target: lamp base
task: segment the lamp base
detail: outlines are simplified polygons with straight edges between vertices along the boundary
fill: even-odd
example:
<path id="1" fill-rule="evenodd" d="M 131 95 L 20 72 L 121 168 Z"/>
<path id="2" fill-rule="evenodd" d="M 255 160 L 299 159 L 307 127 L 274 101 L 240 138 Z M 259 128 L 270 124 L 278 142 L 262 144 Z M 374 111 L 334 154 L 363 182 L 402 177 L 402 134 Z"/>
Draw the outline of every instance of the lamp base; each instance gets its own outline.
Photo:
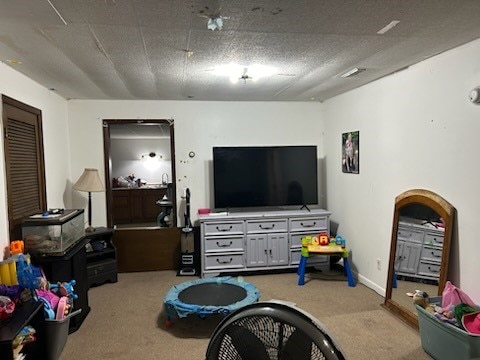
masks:
<path id="1" fill-rule="evenodd" d="M 90 232 L 94 232 L 96 229 L 94 227 L 90 226 L 86 228 L 85 231 L 85 232 L 89 233 Z"/>

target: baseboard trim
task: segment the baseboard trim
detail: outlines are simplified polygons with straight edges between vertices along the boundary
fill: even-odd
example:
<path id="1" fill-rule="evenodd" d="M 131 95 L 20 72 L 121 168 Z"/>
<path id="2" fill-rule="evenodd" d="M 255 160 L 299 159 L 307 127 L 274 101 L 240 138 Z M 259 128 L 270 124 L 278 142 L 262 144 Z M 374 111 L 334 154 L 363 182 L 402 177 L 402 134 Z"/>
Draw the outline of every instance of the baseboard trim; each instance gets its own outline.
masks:
<path id="1" fill-rule="evenodd" d="M 357 274 L 358 278 L 358 281 L 369 288 L 373 290 L 383 297 L 385 297 L 386 290 L 378 285 L 367 278 L 359 274 Z"/>

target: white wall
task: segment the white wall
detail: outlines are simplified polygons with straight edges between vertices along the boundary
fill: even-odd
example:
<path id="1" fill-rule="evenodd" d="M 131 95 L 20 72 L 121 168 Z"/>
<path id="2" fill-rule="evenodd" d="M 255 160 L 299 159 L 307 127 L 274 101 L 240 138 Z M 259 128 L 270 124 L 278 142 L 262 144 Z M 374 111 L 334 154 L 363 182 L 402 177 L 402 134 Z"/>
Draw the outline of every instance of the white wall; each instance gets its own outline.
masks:
<path id="1" fill-rule="evenodd" d="M 144 180 L 149 183 L 162 183 L 162 174 L 167 174 L 168 178 L 164 179 L 170 183 L 172 180 L 171 164 L 170 145 L 170 138 L 160 139 L 145 139 L 138 138 L 134 139 L 116 138 L 110 140 L 111 147 L 110 151 L 112 166 L 112 178 L 126 177 L 132 174 L 137 178 Z M 158 156 L 151 158 L 147 155 L 151 152 L 155 152 Z M 145 159 L 140 157 L 145 154 Z"/>
<path id="2" fill-rule="evenodd" d="M 480 302 L 480 289 L 478 285 L 480 242 L 477 226 L 478 222 L 480 191 L 480 163 L 479 159 L 480 107 L 469 102 L 467 96 L 470 90 L 480 85 L 480 39 L 413 66 L 406 70 L 326 101 L 322 107 L 322 117 L 326 123 L 325 142 L 328 208 L 340 224 L 339 232 L 345 236 L 353 254 L 353 262 L 363 280 L 381 293 L 385 289 L 388 264 L 394 202 L 395 197 L 406 190 L 414 188 L 424 188 L 436 192 L 452 204 L 457 210 L 457 227 L 452 250 L 449 278 Z M 360 175 L 344 174 L 341 170 L 341 134 L 345 132 L 360 130 Z M 381 258 L 382 270 L 377 271 L 376 258 Z"/>
<path id="3" fill-rule="evenodd" d="M 219 102 L 173 101 L 115 101 L 93 100 L 70 100 L 68 109 L 69 116 L 72 160 L 72 178 L 77 179 L 85 167 L 98 168 L 104 180 L 102 119 L 174 119 L 175 133 L 175 152 L 177 187 L 177 203 L 180 209 L 184 209 L 180 197 L 183 193 L 182 189 L 188 187 L 191 192 L 191 213 L 193 221 L 197 219 L 197 208 L 213 207 L 211 196 L 211 173 L 212 147 L 216 145 L 286 145 L 323 144 L 323 130 L 319 115 L 320 103 L 305 103 Z M 92 193 L 93 211 L 92 222 L 94 226 L 105 225 L 106 221 L 105 193 Z M 323 147 L 319 146 L 319 158 L 323 157 Z M 197 155 L 192 159 L 188 155 L 191 150 Z M 180 225 L 183 219 L 181 210 L 179 214 Z M 78 199 L 74 198 L 74 206 Z"/>
<path id="4" fill-rule="evenodd" d="M 39 109 L 42 111 L 42 119 L 44 139 L 46 178 L 47 206 L 51 208 L 66 208 L 71 206 L 69 141 L 67 115 L 67 101 L 53 92 L 48 90 L 2 63 L 0 63 L 0 93 Z M 1 129 L 0 164 L 0 200 L 0 250 L 8 245 L 9 234 L 8 227 L 8 212 L 7 207 L 4 159 L 3 130 L 3 125 Z"/>

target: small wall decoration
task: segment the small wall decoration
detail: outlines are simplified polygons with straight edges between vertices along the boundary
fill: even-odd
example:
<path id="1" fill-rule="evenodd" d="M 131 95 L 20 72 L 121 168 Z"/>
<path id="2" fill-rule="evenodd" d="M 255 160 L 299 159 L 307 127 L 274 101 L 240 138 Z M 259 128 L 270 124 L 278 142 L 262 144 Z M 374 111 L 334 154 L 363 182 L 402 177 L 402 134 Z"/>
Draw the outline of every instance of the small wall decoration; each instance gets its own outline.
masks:
<path id="1" fill-rule="evenodd" d="M 342 133 L 342 171 L 345 173 L 350 173 L 359 174 L 359 131 L 353 131 L 355 132 Z"/>

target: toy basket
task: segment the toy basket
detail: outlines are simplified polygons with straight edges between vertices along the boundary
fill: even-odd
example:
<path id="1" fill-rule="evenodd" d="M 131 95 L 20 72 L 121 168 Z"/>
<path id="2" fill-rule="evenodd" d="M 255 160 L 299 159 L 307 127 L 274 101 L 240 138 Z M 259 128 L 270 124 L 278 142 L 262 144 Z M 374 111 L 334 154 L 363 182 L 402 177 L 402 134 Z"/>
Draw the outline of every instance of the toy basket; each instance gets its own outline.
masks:
<path id="1" fill-rule="evenodd" d="M 47 354 L 47 360 L 58 360 L 63 350 L 68 338 L 70 318 L 80 313 L 82 309 L 79 309 L 69 314 L 64 318 L 60 320 L 50 319 L 45 319 L 46 340 Z"/>
<path id="2" fill-rule="evenodd" d="M 443 322 L 428 312 L 419 305 L 415 305 L 417 310 L 422 347 L 429 355 L 438 360 L 449 360 L 453 359 L 457 360 L 480 359 L 480 336 L 473 336 L 461 329 L 453 325 Z M 441 306 L 441 297 L 430 298 L 430 303 Z"/>

